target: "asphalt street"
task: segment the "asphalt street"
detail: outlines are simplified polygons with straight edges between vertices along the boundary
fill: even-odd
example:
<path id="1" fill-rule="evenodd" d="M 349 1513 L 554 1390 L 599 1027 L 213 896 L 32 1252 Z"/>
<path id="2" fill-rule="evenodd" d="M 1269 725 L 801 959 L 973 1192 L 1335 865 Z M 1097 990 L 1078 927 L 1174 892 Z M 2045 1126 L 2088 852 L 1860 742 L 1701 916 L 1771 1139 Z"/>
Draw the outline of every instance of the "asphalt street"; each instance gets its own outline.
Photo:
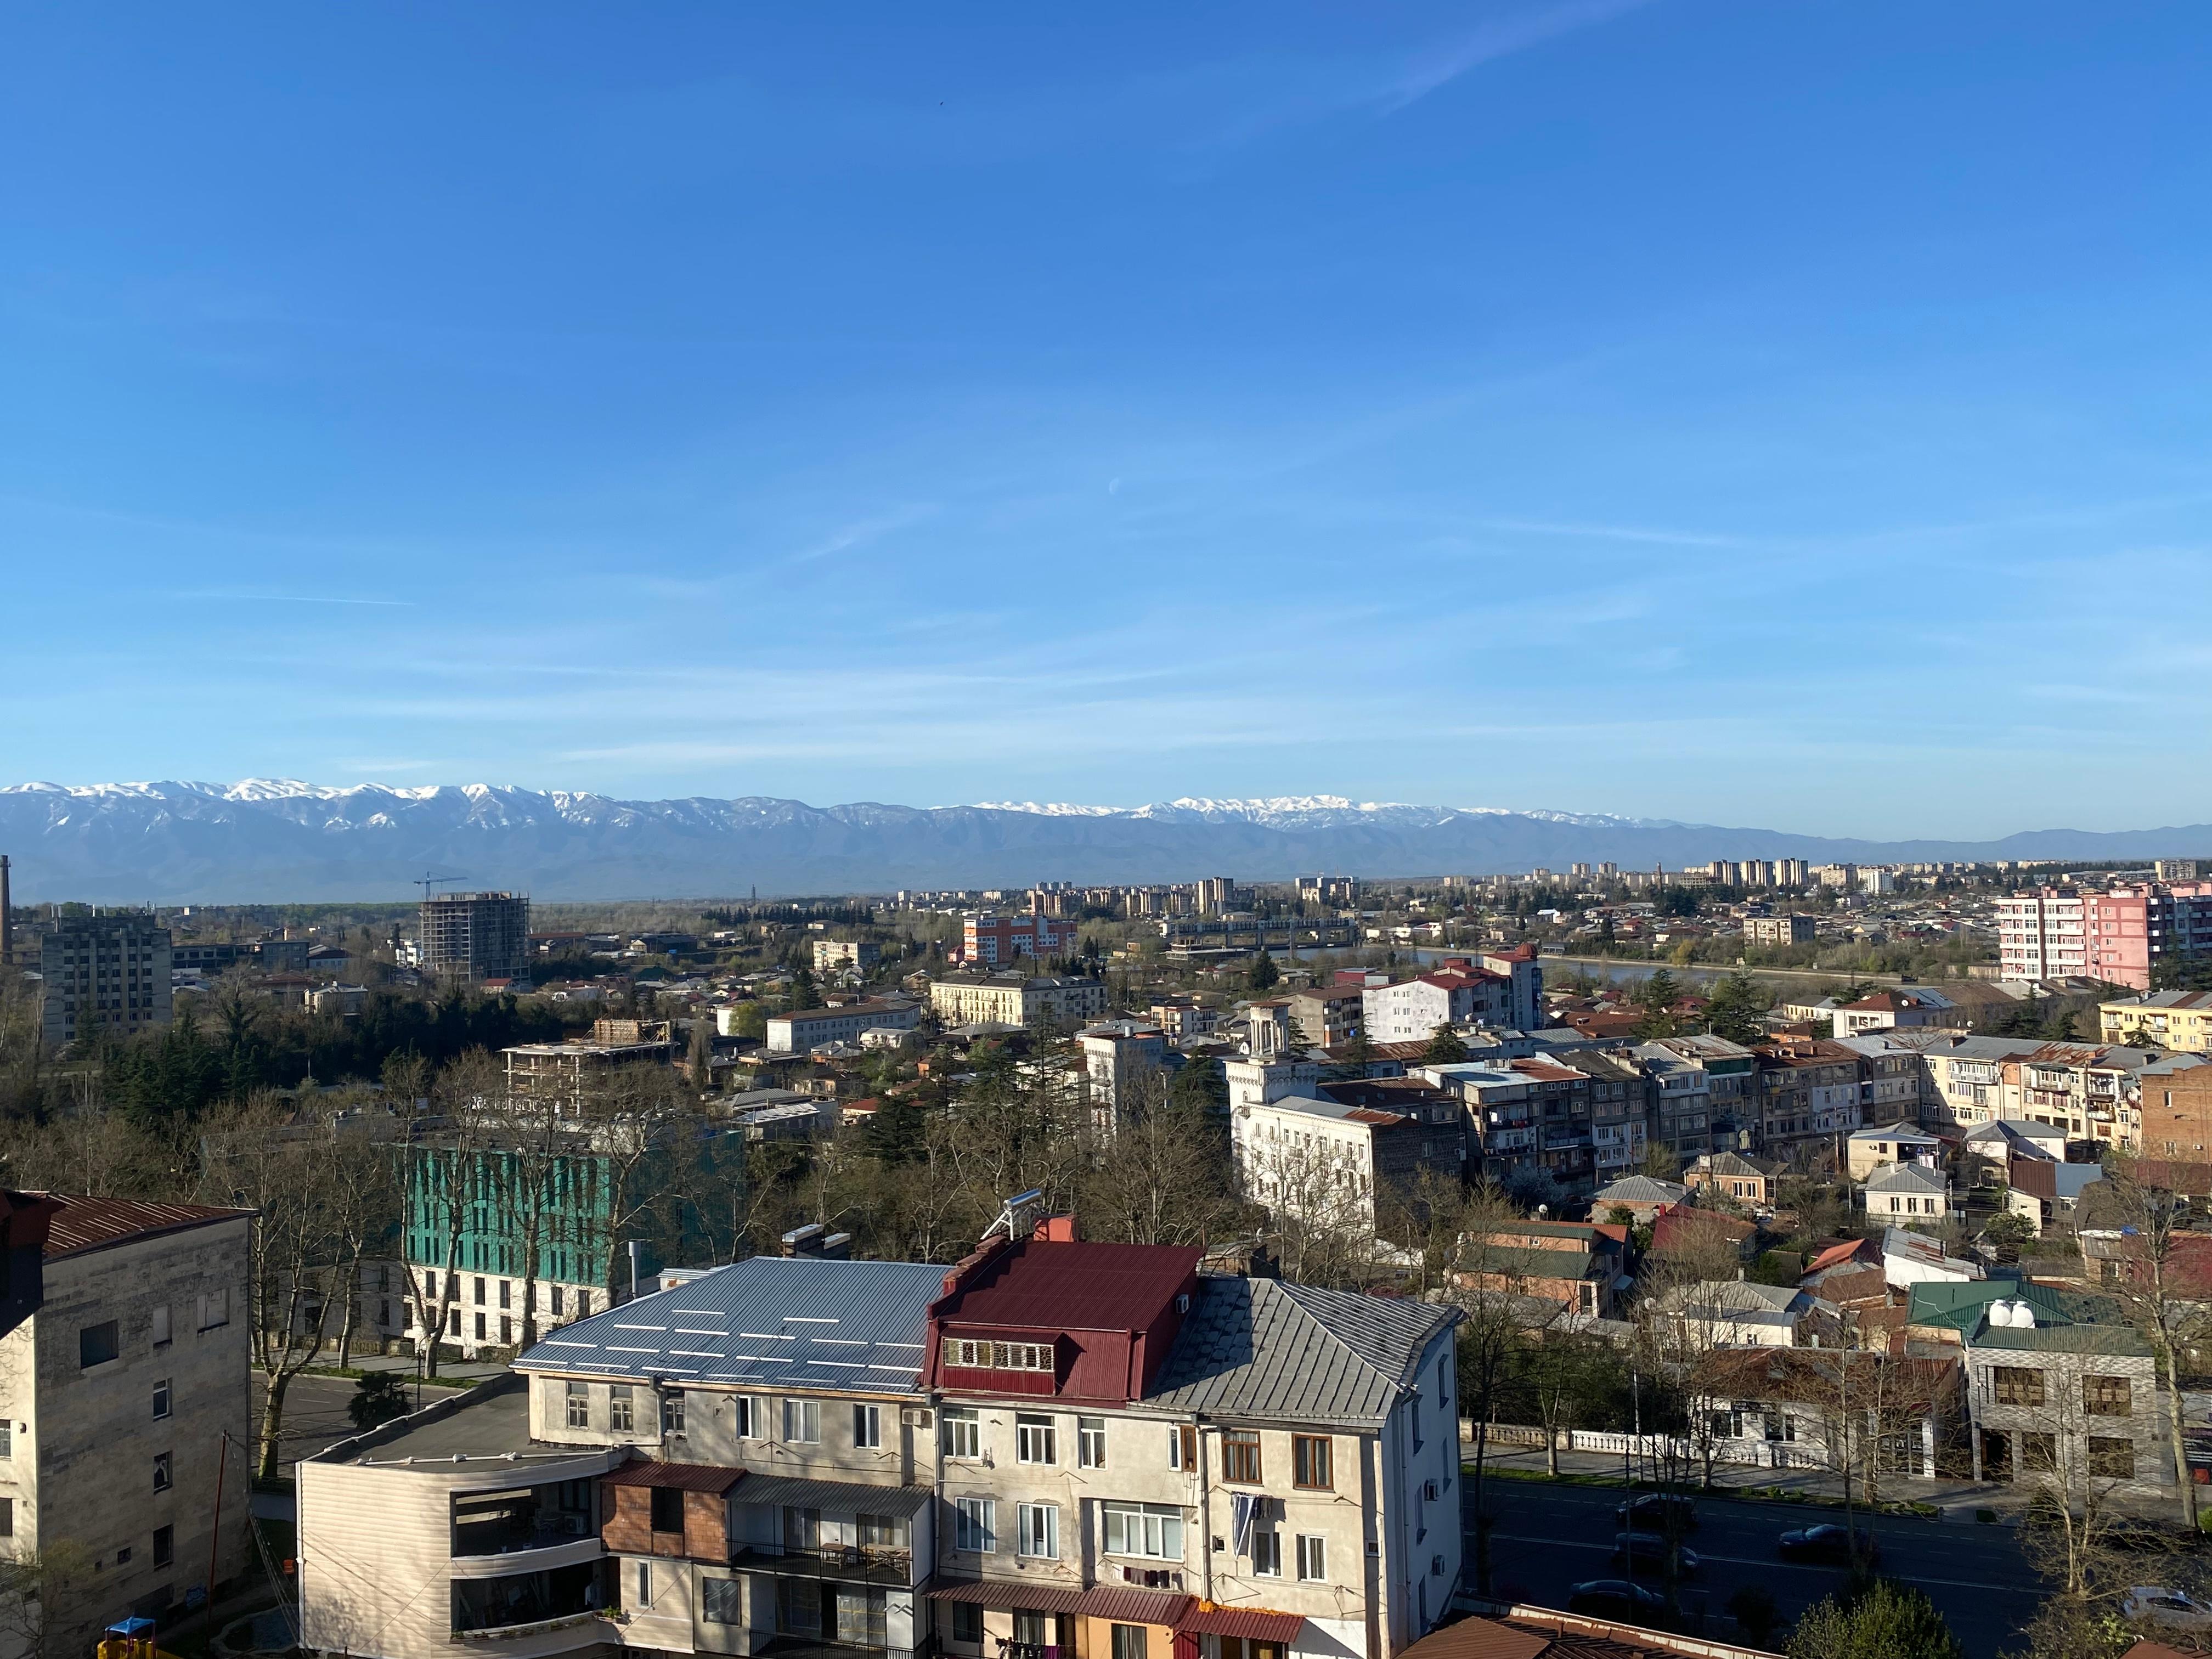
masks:
<path id="1" fill-rule="evenodd" d="M 2042 1594 L 2040 1583 L 2021 1553 L 2016 1529 L 1884 1516 L 1868 1523 L 1880 1542 L 1882 1573 L 1922 1589 L 1944 1614 L 1972 1659 L 1993 1659 L 2011 1641 Z M 1574 1583 L 1628 1576 L 1611 1557 L 1621 1489 L 1495 1480 L 1489 1484 L 1495 1595 L 1564 1609 Z M 1781 1532 L 1843 1518 L 1837 1509 L 1723 1498 L 1699 1499 L 1698 1528 L 1683 1540 L 1703 1560 L 1700 1573 L 1683 1583 L 1682 1606 L 1692 1613 L 1705 1607 L 1714 1615 L 1705 1633 L 1726 1640 L 1731 1630 L 1723 1611 L 1737 1589 L 1758 1584 L 1771 1594 L 1784 1619 L 1792 1618 L 1844 1581 L 1843 1567 L 1783 1561 L 1774 1542 Z M 1664 1587 L 1653 1568 L 1637 1576 L 1654 1589 Z M 1473 1583 L 1474 1543 L 1470 1514 L 1468 1583 Z"/>

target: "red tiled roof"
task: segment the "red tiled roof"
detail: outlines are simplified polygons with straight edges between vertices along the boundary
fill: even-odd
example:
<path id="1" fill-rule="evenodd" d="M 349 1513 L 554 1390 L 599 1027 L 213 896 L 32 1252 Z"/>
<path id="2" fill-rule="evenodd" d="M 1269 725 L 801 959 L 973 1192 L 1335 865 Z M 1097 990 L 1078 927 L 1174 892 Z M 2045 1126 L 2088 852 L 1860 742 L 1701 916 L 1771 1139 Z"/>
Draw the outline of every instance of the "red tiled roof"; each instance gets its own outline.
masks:
<path id="1" fill-rule="evenodd" d="M 42 1254 L 46 1259 L 53 1259 L 204 1224 L 249 1217 L 255 1212 L 250 1210 L 47 1194 L 60 1207 L 48 1224 Z"/>
<path id="2" fill-rule="evenodd" d="M 718 1495 L 726 1492 L 744 1477 L 745 1470 L 738 1468 L 645 1461 L 629 1464 L 603 1477 L 605 1485 L 623 1487 L 653 1487 L 708 1492 Z"/>
<path id="3" fill-rule="evenodd" d="M 1203 1253 L 1199 1249 L 1094 1242 L 1046 1243 L 1024 1240 L 982 1261 L 936 1309 L 936 1316 L 949 1323 L 1121 1331 L 1146 1329 L 1194 1272 Z"/>
<path id="4" fill-rule="evenodd" d="M 1178 1627 L 1179 1632 L 1210 1634 L 1288 1644 L 1296 1639 L 1305 1622 L 1303 1615 L 1254 1608 L 1225 1607 L 1201 1602 L 1185 1616 Z"/>

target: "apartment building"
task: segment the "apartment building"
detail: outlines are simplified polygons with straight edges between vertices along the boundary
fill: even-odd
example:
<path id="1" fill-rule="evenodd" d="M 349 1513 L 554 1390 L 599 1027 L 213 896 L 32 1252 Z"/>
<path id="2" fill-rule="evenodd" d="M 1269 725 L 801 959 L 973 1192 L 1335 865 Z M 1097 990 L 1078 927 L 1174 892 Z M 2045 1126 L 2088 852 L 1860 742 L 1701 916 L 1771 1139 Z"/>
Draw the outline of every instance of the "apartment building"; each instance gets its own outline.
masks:
<path id="1" fill-rule="evenodd" d="M 1294 991 L 1287 998 L 1291 1014 L 1310 1042 L 1332 1052 L 1349 1042 L 1364 1030 L 1364 988 L 1338 984 L 1308 988 Z"/>
<path id="2" fill-rule="evenodd" d="M 89 1653 L 104 1626 L 124 1616 L 155 1616 L 207 1589 L 211 1553 L 218 1584 L 245 1569 L 248 1536 L 234 1510 L 213 1537 L 218 1465 L 229 1435 L 232 1491 L 246 1487 L 252 1434 L 247 1289 L 250 1211 L 11 1191 L 0 1194 L 0 1243 L 8 1272 L 0 1310 L 0 1534 L 19 1555 L 71 1540 L 89 1556 L 92 1576 L 41 1634 L 46 1653 Z M 0 1652 L 21 1653 L 21 1638 L 0 1634 Z"/>
<path id="3" fill-rule="evenodd" d="M 1510 1000 L 1510 983 L 1492 976 L 1439 970 L 1395 983 L 1367 988 L 1363 992 L 1362 1021 L 1366 1036 L 1374 1042 L 1415 1042 L 1427 1039 L 1440 1026 L 1456 1026 L 1470 1023 L 1504 1024 L 1501 1016 Z"/>
<path id="4" fill-rule="evenodd" d="M 418 964 L 441 975 L 471 980 L 520 975 L 525 970 L 528 954 L 528 899 L 509 892 L 450 892 L 427 896 L 419 906 L 416 950 Z"/>
<path id="5" fill-rule="evenodd" d="M 1817 934 L 1817 920 L 1810 915 L 1794 915 L 1747 918 L 1744 924 L 1744 939 L 1747 945 L 1785 946 L 1814 943 Z"/>
<path id="6" fill-rule="evenodd" d="M 1831 1040 L 1787 1037 L 1756 1048 L 1759 1149 L 1771 1152 L 1850 1132 L 1863 1126 L 1858 1054 Z"/>
<path id="7" fill-rule="evenodd" d="M 963 918 L 962 961 L 990 968 L 1010 964 L 1023 957 L 1036 959 L 1067 957 L 1074 949 L 1078 934 L 1076 922 L 1036 913 L 1005 916 L 988 911 L 966 914 Z"/>
<path id="8" fill-rule="evenodd" d="M 877 1030 L 907 1031 L 919 1028 L 921 1014 L 920 1005 L 901 999 L 873 999 L 807 1010 L 794 1010 L 769 1017 L 765 1023 L 766 1048 L 769 1054 L 803 1054 L 834 1042 L 856 1042 L 864 1032 Z"/>
<path id="9" fill-rule="evenodd" d="M 665 1066 L 673 1056 L 672 1030 L 669 1022 L 629 1022 L 631 1030 L 611 1034 L 626 1041 L 579 1041 L 513 1045 L 502 1050 L 507 1091 L 511 1099 L 538 1102 L 574 1115 L 624 1072 Z M 623 1023 L 602 1021 L 600 1026 L 614 1026 Z"/>
<path id="10" fill-rule="evenodd" d="M 2212 952 L 2212 882 L 2117 884 L 2105 890 L 2047 886 L 1999 900 L 1996 908 L 2002 977 L 2035 981 L 2081 975 L 2148 992 L 2154 966 L 2166 958 Z"/>
<path id="11" fill-rule="evenodd" d="M 147 915 L 125 913 L 62 917 L 40 940 L 42 1041 L 47 1051 L 57 1052 L 98 1030 L 124 1037 L 167 1025 L 173 1013 L 171 933 Z"/>
<path id="12" fill-rule="evenodd" d="M 2199 1054 L 2212 1054 L 2212 992 L 2170 990 L 2100 1005 L 2100 1035 L 2106 1042 Z"/>
<path id="13" fill-rule="evenodd" d="M 1395 1654 L 1442 1618 L 1460 1571 L 1452 1310 L 1197 1273 L 1199 1250 L 1080 1243 L 1061 1219 L 1015 1242 L 997 1232 L 957 1266 L 760 1258 L 706 1273 L 565 1330 L 520 1360 L 514 1376 L 305 1460 L 299 1481 L 301 1621 L 307 1645 L 371 1659 L 426 1659 L 472 1641 L 535 1659 L 616 1650 L 866 1658 L 1268 1659 Z"/>
<path id="14" fill-rule="evenodd" d="M 1755 1132 L 1757 1112 L 1757 1058 L 1751 1048 L 1710 1033 L 1650 1040 L 1630 1051 L 1654 1082 L 1654 1136 L 1679 1153 L 1693 1156 L 1711 1150 L 1738 1150 Z"/>
<path id="15" fill-rule="evenodd" d="M 1134 1101 L 1146 1078 L 1160 1078 L 1164 1069 L 1168 1045 L 1165 1035 L 1157 1025 L 1125 1018 L 1087 1026 L 1076 1034 L 1094 1109 L 1102 1127 L 1109 1127 Z"/>
<path id="16" fill-rule="evenodd" d="M 1592 1077 L 1559 1056 L 1540 1055 L 1533 1058 L 1425 1066 L 1418 1074 L 1461 1098 L 1468 1109 L 1471 1133 L 1468 1147 L 1470 1172 L 1477 1158 L 1486 1177 L 1502 1181 L 1521 1166 L 1533 1164 L 1546 1169 L 1571 1192 L 1586 1194 L 1595 1189 L 1595 1142 L 1591 1116 Z"/>
<path id="17" fill-rule="evenodd" d="M 876 941 L 818 939 L 811 942 L 812 967 L 817 975 L 850 970 L 870 973 L 881 964 L 882 945 Z"/>
<path id="18" fill-rule="evenodd" d="M 990 1023 L 1025 1026 L 1046 1020 L 1062 1026 L 1102 1018 L 1109 1012 L 1106 986 L 1094 980 L 1065 976 L 1024 976 L 1018 974 L 988 975 L 955 972 L 945 975 L 930 984 L 930 1012 L 946 1024 Z"/>
<path id="19" fill-rule="evenodd" d="M 1396 1228 L 1414 1211 L 1424 1171 L 1455 1186 L 1462 1177 L 1465 1155 L 1463 1115 L 1460 1103 L 1437 1091 L 1423 1091 L 1424 1097 L 1387 1108 L 1366 1100 L 1291 1096 L 1231 1115 L 1232 1156 L 1240 1194 L 1285 1219 L 1367 1237 Z"/>

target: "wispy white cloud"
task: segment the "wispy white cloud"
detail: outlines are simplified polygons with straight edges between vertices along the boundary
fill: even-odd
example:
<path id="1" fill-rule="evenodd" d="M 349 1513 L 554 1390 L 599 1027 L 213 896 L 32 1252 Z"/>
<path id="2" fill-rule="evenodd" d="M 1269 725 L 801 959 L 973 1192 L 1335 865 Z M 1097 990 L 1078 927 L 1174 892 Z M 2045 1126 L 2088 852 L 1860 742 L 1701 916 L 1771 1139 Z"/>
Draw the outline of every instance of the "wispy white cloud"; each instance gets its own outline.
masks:
<path id="1" fill-rule="evenodd" d="M 796 562 L 811 562 L 870 544 L 931 518 L 939 510 L 933 503 L 915 503 L 840 526 L 816 543 L 793 556 Z"/>
<path id="2" fill-rule="evenodd" d="M 241 603 L 272 603 L 397 608 L 416 608 L 419 601 L 358 597 L 222 591 L 185 591 L 173 593 L 171 597 L 182 600 L 216 601 Z"/>
<path id="3" fill-rule="evenodd" d="M 1654 0 L 1571 0 L 1565 3 L 1492 21 L 1418 60 L 1381 98 L 1381 113 L 1387 116 L 1407 108 L 1478 67 L 1579 30 L 1603 23 L 1651 3 Z"/>

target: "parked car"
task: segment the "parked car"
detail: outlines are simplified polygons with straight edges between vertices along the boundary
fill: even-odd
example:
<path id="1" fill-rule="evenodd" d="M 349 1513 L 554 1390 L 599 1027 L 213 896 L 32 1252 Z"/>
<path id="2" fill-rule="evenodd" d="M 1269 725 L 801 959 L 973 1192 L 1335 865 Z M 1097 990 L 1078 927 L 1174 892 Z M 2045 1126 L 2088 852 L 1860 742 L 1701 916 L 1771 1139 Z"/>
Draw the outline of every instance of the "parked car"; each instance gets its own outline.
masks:
<path id="1" fill-rule="evenodd" d="M 2121 1613 L 2124 1619 L 2140 1620 L 2169 1628 L 2194 1631 L 2212 1630 L 2212 1603 L 2176 1589 L 2149 1586 L 2137 1586 L 2131 1589 L 2123 1601 Z"/>
<path id="2" fill-rule="evenodd" d="M 1616 1534 L 1612 1559 L 1626 1563 L 1631 1572 L 1643 1571 L 1654 1574 L 1663 1571 L 1670 1547 L 1677 1547 L 1676 1559 L 1680 1573 L 1686 1577 L 1698 1572 L 1702 1565 L 1698 1557 L 1690 1549 L 1671 1546 L 1669 1540 L 1661 1534 L 1638 1531 L 1626 1531 Z"/>
<path id="3" fill-rule="evenodd" d="M 1845 1527 L 1831 1523 L 1825 1523 L 1784 1532 L 1778 1539 L 1778 1551 L 1787 1559 L 1849 1563 L 1852 1558 L 1852 1535 Z M 1879 1543 L 1869 1533 L 1858 1536 L 1858 1559 L 1870 1565 L 1880 1559 Z"/>
<path id="4" fill-rule="evenodd" d="M 1650 1627 L 1658 1626 L 1666 1616 L 1666 1599 L 1656 1592 L 1628 1580 L 1601 1580 L 1573 1584 L 1569 1599 L 1568 1611 Z"/>
<path id="5" fill-rule="evenodd" d="M 1658 1532 L 1686 1532 L 1697 1529 L 1698 1522 L 1694 1501 L 1685 1495 L 1654 1492 L 1643 1493 L 1623 1503 L 1616 1509 L 1616 1518 L 1622 1528 Z"/>

